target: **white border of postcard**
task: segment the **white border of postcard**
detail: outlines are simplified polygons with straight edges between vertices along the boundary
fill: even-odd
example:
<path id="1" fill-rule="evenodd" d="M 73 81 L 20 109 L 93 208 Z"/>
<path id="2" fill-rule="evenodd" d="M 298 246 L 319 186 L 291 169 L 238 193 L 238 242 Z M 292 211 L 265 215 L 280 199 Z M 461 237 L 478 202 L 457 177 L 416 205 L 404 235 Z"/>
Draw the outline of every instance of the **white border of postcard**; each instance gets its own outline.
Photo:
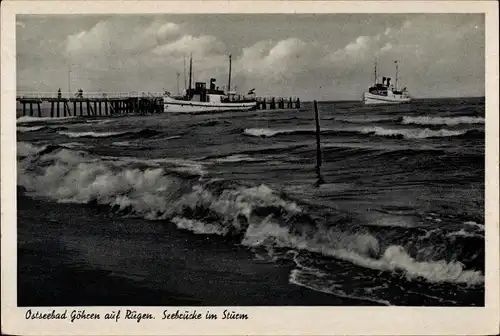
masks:
<path id="1" fill-rule="evenodd" d="M 499 182 L 498 168 L 499 156 L 498 127 L 499 123 L 498 42 L 498 3 L 494 1 L 335 1 L 328 2 L 260 1 L 251 2 L 239 1 L 4 1 L 1 7 L 1 190 L 2 278 L 2 333 L 24 335 L 67 335 L 71 334 L 92 335 L 212 335 L 216 334 L 225 335 L 369 335 L 425 335 L 483 335 L 499 333 Z M 37 14 L 158 13 L 376 13 L 485 13 L 486 55 L 486 201 L 485 209 L 486 239 L 485 307 L 466 308 L 358 307 L 234 307 L 235 311 L 248 314 L 249 320 L 201 320 L 195 321 L 161 320 L 164 307 L 84 307 L 88 311 L 104 314 L 113 310 L 136 309 L 154 314 L 157 319 L 138 322 L 131 320 L 111 320 L 77 321 L 72 323 L 68 320 L 25 320 L 26 308 L 18 308 L 16 301 L 17 282 L 16 235 L 16 131 L 15 97 L 16 91 L 15 14 Z M 209 310 L 220 313 L 228 307 L 192 307 L 200 311 Z M 78 307 L 68 307 L 68 312 Z"/>

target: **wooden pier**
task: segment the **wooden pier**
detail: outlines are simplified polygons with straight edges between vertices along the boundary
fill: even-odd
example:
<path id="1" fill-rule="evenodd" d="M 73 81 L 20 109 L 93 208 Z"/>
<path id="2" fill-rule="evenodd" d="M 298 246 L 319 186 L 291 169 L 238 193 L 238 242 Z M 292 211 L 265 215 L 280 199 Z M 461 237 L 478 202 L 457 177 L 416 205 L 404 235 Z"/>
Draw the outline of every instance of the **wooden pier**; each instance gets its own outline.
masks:
<path id="1" fill-rule="evenodd" d="M 86 117 L 107 116 L 137 114 L 148 114 L 163 113 L 163 94 L 159 93 L 139 93 L 135 92 L 117 93 L 88 93 L 77 95 L 68 93 L 54 92 L 50 93 L 36 92 L 19 92 L 16 99 L 22 106 L 22 115 L 36 117 L 60 117 L 77 116 Z M 300 99 L 289 97 L 288 99 L 280 97 L 258 97 L 256 108 L 259 110 L 294 109 L 300 108 Z"/>
<path id="2" fill-rule="evenodd" d="M 283 109 L 299 109 L 301 105 L 300 98 L 295 98 L 289 97 L 288 99 L 280 97 L 272 97 L 262 98 L 260 97 L 256 99 L 257 101 L 257 110 L 263 110 L 270 109 L 268 110 Z"/>
<path id="3" fill-rule="evenodd" d="M 48 104 L 50 104 L 50 117 L 85 116 L 89 117 L 132 114 L 133 113 L 138 114 L 159 113 L 163 112 L 163 98 L 157 94 L 145 94 L 141 95 L 130 93 L 89 93 L 78 96 L 72 96 L 67 93 L 19 93 L 15 99 L 22 105 L 22 116 L 36 116 L 41 117 L 43 110 L 49 109 Z"/>

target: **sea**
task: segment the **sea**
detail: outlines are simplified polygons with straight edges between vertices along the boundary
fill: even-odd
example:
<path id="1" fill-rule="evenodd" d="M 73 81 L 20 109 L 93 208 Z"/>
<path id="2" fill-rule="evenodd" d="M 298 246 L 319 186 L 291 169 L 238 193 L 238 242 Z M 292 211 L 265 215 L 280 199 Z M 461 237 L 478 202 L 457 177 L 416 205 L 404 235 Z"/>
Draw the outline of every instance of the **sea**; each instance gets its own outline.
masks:
<path id="1" fill-rule="evenodd" d="M 404 105 L 365 106 L 358 102 L 319 102 L 322 183 L 317 183 L 315 119 L 312 103 L 303 103 L 299 110 L 264 110 L 210 114 L 171 114 L 56 118 L 18 117 L 17 122 L 18 304 L 22 306 L 93 305 L 263 306 L 284 305 L 307 306 L 484 306 L 485 244 L 484 236 L 485 98 L 420 99 Z"/>

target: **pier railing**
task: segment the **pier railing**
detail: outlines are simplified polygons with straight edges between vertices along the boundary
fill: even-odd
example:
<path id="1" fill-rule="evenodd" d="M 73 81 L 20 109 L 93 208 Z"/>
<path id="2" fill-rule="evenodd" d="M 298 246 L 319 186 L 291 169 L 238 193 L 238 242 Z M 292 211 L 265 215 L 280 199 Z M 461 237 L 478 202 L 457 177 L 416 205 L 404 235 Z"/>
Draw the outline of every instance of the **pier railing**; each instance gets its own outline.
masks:
<path id="1" fill-rule="evenodd" d="M 21 99 L 27 99 L 62 98 L 66 99 L 73 98 L 96 99 L 101 98 L 130 98 L 153 97 L 162 97 L 164 93 L 160 92 L 139 92 L 135 91 L 131 92 L 84 92 L 80 94 L 76 92 L 55 92 L 17 92 L 16 98 Z"/>

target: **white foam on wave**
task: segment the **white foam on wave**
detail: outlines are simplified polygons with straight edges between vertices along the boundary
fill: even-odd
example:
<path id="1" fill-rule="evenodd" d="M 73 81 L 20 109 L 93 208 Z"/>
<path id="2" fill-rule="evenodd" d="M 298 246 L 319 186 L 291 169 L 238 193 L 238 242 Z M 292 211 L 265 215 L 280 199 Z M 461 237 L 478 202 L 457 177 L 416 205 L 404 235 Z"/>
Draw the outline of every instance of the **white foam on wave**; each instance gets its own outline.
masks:
<path id="1" fill-rule="evenodd" d="M 22 157 L 36 154 L 36 153 L 40 152 L 46 148 L 48 147 L 45 145 L 35 145 L 31 143 L 30 143 L 22 141 L 21 142 L 17 142 L 17 156 Z"/>
<path id="2" fill-rule="evenodd" d="M 356 129 L 359 133 L 364 134 L 373 134 L 381 136 L 402 136 L 407 139 L 420 139 L 436 137 L 446 137 L 462 135 L 468 132 L 466 130 L 446 130 L 448 129 L 432 130 L 427 128 L 425 129 L 392 129 L 376 126 L 372 127 L 365 127 L 360 129 Z"/>
<path id="3" fill-rule="evenodd" d="M 402 120 L 402 124 L 408 124 L 431 125 L 442 125 L 455 126 L 461 124 L 484 124 L 486 120 L 482 117 L 461 116 L 457 117 L 438 117 L 422 116 L 418 117 L 404 116 Z"/>
<path id="4" fill-rule="evenodd" d="M 259 246 L 266 243 L 271 243 L 278 246 L 314 252 L 348 261 L 359 266 L 376 270 L 395 272 L 402 272 L 407 279 L 422 278 L 429 282 L 436 283 L 446 282 L 473 285 L 484 284 L 484 275 L 479 271 L 465 269 L 461 262 L 440 260 L 436 261 L 417 261 L 408 254 L 402 246 L 391 245 L 381 252 L 378 240 L 369 234 L 350 234 L 338 231 L 334 228 L 319 230 L 313 234 L 308 234 L 307 237 L 291 233 L 289 228 L 274 223 L 269 217 L 259 225 L 250 225 L 246 232 L 243 244 L 249 246 Z"/>
<path id="5" fill-rule="evenodd" d="M 174 135 L 176 136 L 171 136 L 164 138 L 161 139 L 163 140 L 169 140 L 178 139 L 182 137 L 179 135 Z"/>
<path id="6" fill-rule="evenodd" d="M 229 225 L 237 231 L 244 229 L 238 217 L 244 217 L 247 222 L 253 222 L 252 213 L 257 208 L 272 206 L 283 209 L 284 212 L 291 213 L 299 213 L 303 210 L 294 202 L 289 202 L 276 195 L 272 189 L 265 185 L 261 185 L 253 187 L 240 187 L 233 189 L 231 188 L 225 189 L 218 195 L 200 185 L 193 186 L 192 192 L 184 196 L 180 201 L 183 205 L 193 209 L 198 208 L 209 209 L 213 212 L 219 215 L 222 222 L 220 224 L 225 226 Z"/>
<path id="7" fill-rule="evenodd" d="M 95 132 L 91 131 L 87 132 L 75 132 L 63 131 L 59 131 L 58 134 L 64 135 L 72 138 L 89 137 L 99 138 L 102 137 L 108 137 L 125 134 L 128 132 Z"/>
<path id="8" fill-rule="evenodd" d="M 385 118 L 381 117 L 371 117 L 373 118 L 367 117 L 361 117 L 355 118 L 357 117 L 341 118 L 334 117 L 330 118 L 324 118 L 322 119 L 328 120 L 332 120 L 344 122 L 355 123 L 369 123 L 384 122 L 393 121 L 396 119 L 393 117 L 389 117 Z"/>
<path id="9" fill-rule="evenodd" d="M 40 130 L 45 128 L 47 126 L 38 126 L 28 127 L 18 126 L 17 129 L 18 132 L 22 132 L 23 133 L 28 132 L 32 132 Z"/>
<path id="10" fill-rule="evenodd" d="M 16 123 L 28 123 L 33 122 L 48 121 L 52 121 L 65 120 L 77 118 L 78 117 L 73 116 L 63 117 L 37 117 L 27 116 L 24 116 L 17 118 Z"/>
<path id="11" fill-rule="evenodd" d="M 144 145 L 144 143 L 143 139 L 139 139 L 141 140 L 133 141 L 121 141 L 113 142 L 112 144 L 113 146 L 126 147 L 140 147 Z M 177 135 L 175 136 L 171 136 L 163 138 L 161 138 L 161 141 L 165 141 L 170 140 L 181 138 L 181 136 Z"/>
<path id="12" fill-rule="evenodd" d="M 222 157 L 214 159 L 215 162 L 224 163 L 244 162 L 262 161 L 262 159 L 255 158 L 244 154 L 234 154 L 236 155 L 225 156 L 227 157 Z"/>
<path id="13" fill-rule="evenodd" d="M 117 146 L 124 147 L 128 147 L 133 145 L 134 144 L 128 141 L 123 141 L 121 142 L 113 142 L 112 145 Z"/>
<path id="14" fill-rule="evenodd" d="M 143 164 L 148 164 L 148 168 L 134 168 L 130 164 L 133 160 L 126 161 L 122 159 L 104 159 L 92 156 L 85 152 L 80 152 L 68 149 L 58 149 L 41 156 L 35 155 L 43 148 L 36 148 L 26 144 L 22 144 L 24 152 L 36 154 L 30 159 L 20 160 L 18 164 L 18 184 L 25 187 L 29 193 L 50 198 L 59 202 L 85 203 L 94 202 L 114 207 L 121 211 L 131 211 L 148 219 L 178 218 L 173 221 L 180 227 L 199 233 L 225 234 L 229 228 L 239 230 L 243 229 L 239 221 L 241 216 L 250 220 L 253 209 L 270 205 L 283 208 L 287 212 L 302 211 L 295 203 L 287 202 L 275 194 L 273 190 L 266 186 L 230 188 L 213 192 L 202 182 L 192 182 L 188 184 L 182 179 L 165 174 L 165 169 L 157 167 L 150 167 L 152 161 L 164 163 L 166 159 L 139 161 Z M 221 217 L 217 223 L 209 224 L 207 229 L 201 227 L 207 223 L 178 215 L 186 209 L 207 209 Z"/>
<path id="15" fill-rule="evenodd" d="M 468 232 L 463 228 L 459 230 L 451 232 L 446 235 L 448 237 L 456 237 L 475 238 L 483 238 L 484 240 L 484 236 L 485 235 L 472 232 Z"/>
<path id="16" fill-rule="evenodd" d="M 328 274 L 322 272 L 318 270 L 302 269 L 293 269 L 290 274 L 289 279 L 289 283 L 324 293 L 334 295 L 341 298 L 351 299 L 372 302 L 387 306 L 391 306 L 392 305 L 388 300 L 376 299 L 366 296 L 346 293 L 342 286 L 328 279 Z"/>
<path id="17" fill-rule="evenodd" d="M 114 120 L 108 119 L 103 119 L 105 120 L 101 119 L 102 120 L 97 119 L 99 120 L 86 120 L 86 123 L 95 124 L 101 125 L 102 124 L 106 124 L 111 122 Z"/>
<path id="18" fill-rule="evenodd" d="M 61 144 L 61 146 L 69 148 L 76 148 L 85 147 L 85 144 L 77 142 L 68 142 L 70 143 L 65 143 Z"/>
<path id="19" fill-rule="evenodd" d="M 181 173 L 188 173 L 202 176 L 208 174 L 207 170 L 205 168 L 205 164 L 196 161 L 184 159 L 176 158 L 170 158 L 150 159 L 134 157 L 123 157 L 107 156 L 103 156 L 102 159 L 106 161 L 114 161 L 115 165 L 122 166 L 127 165 L 131 163 L 144 164 L 149 165 L 147 166 L 161 167 L 165 168 L 169 167 L 171 171 L 175 171 Z M 121 144 L 125 146 L 125 143 Z"/>
<path id="20" fill-rule="evenodd" d="M 146 218 L 155 219 L 159 213 L 165 213 L 169 208 L 168 200 L 172 192 L 176 192 L 178 185 L 175 180 L 165 174 L 164 170 L 160 168 L 134 169 L 118 167 L 82 152 L 66 149 L 61 149 L 39 157 L 37 163 L 30 160 L 18 162 L 18 184 L 25 187 L 31 194 L 48 197 L 59 202 L 84 203 L 95 201 L 100 204 L 115 206 L 122 210 L 128 207 L 133 208 L 134 212 Z M 36 163 L 36 168 L 32 166 Z"/>
<path id="21" fill-rule="evenodd" d="M 432 130 L 428 128 L 424 129 L 395 129 L 378 126 L 368 126 L 364 127 L 355 127 L 332 129 L 327 129 L 323 128 L 321 132 L 343 132 L 363 134 L 373 134 L 379 136 L 385 136 L 389 137 L 400 136 L 407 139 L 420 139 L 438 137 L 443 137 L 458 136 L 467 133 L 467 130 L 450 130 L 444 129 L 436 130 Z M 281 134 L 289 134 L 305 132 L 314 132 L 314 129 L 280 129 L 258 128 L 251 128 L 243 130 L 243 134 L 256 137 L 272 137 Z"/>
<path id="22" fill-rule="evenodd" d="M 466 225 L 475 227 L 480 230 L 484 231 L 484 224 L 477 223 L 473 221 L 465 221 L 467 222 L 462 223 Z"/>
<path id="23" fill-rule="evenodd" d="M 188 230 L 200 234 L 212 234 L 224 236 L 228 233 L 228 229 L 219 225 L 208 223 L 176 216 L 171 220 L 178 228 Z"/>
<path id="24" fill-rule="evenodd" d="M 286 130 L 276 130 L 265 128 L 248 128 L 250 129 L 245 129 L 243 133 L 246 135 L 258 137 L 270 137 L 274 136 L 278 134 L 291 133 L 295 132 L 297 130 L 292 129 Z"/>

